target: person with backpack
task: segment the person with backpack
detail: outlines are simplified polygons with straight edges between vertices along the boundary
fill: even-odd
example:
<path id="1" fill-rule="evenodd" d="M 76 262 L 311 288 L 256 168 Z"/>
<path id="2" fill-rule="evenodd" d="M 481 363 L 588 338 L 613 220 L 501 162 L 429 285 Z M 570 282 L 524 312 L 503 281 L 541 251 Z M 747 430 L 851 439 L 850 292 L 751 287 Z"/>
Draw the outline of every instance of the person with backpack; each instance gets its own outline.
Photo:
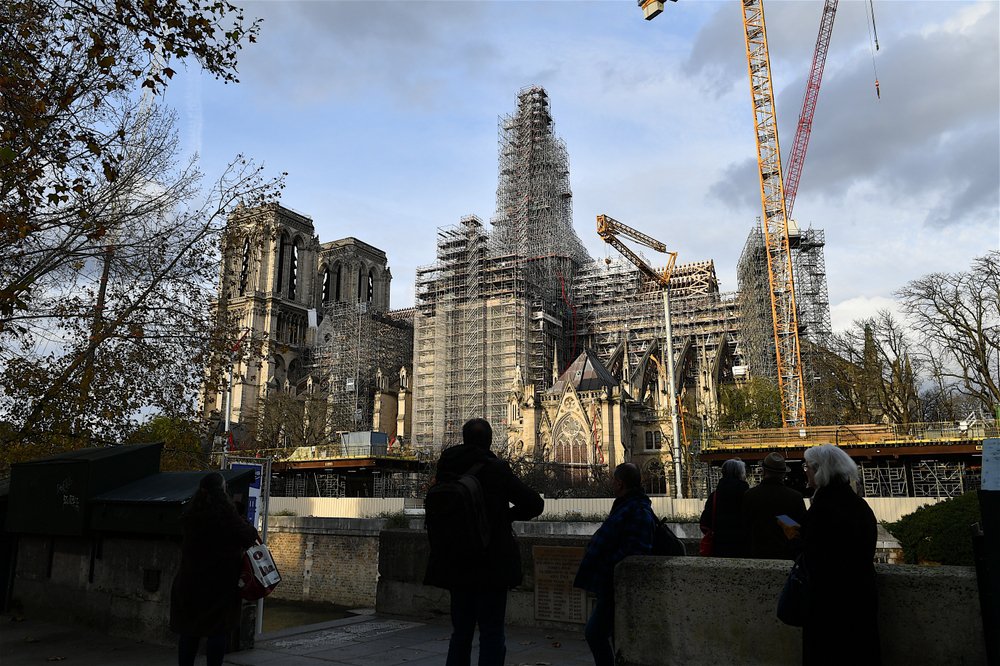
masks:
<path id="1" fill-rule="evenodd" d="M 639 468 L 634 463 L 622 463 L 615 468 L 611 482 L 615 500 L 607 518 L 590 540 L 574 581 L 574 586 L 596 594 L 595 607 L 585 627 L 585 637 L 593 655 L 596 666 L 613 666 L 614 593 L 613 580 L 614 568 L 624 558 L 633 555 L 647 555 L 653 553 L 653 541 L 656 519 L 651 507 L 651 501 L 641 488 L 641 476 Z"/>
<path id="2" fill-rule="evenodd" d="M 508 464 L 491 452 L 492 428 L 485 419 L 476 418 L 464 423 L 462 444 L 444 450 L 437 464 L 437 470 L 425 502 L 425 518 L 430 544 L 430 553 L 424 584 L 448 589 L 450 593 L 452 632 L 445 666 L 470 666 L 474 629 L 479 628 L 479 666 L 503 666 L 506 654 L 504 623 L 508 591 L 522 582 L 520 553 L 512 529 L 514 520 L 529 520 L 541 514 L 544 508 L 544 499 L 516 477 Z"/>

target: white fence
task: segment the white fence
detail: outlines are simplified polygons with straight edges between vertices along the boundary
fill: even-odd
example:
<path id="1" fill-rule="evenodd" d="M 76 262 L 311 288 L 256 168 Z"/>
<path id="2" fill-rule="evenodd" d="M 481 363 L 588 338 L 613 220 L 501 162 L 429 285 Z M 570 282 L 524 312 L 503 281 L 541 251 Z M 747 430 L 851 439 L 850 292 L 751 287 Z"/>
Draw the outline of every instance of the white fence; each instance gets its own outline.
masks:
<path id="1" fill-rule="evenodd" d="M 270 500 L 270 514 L 323 517 L 364 518 L 402 512 L 404 508 L 404 498 L 295 498 L 275 497 Z M 570 514 L 600 518 L 607 515 L 613 502 L 613 498 L 580 498 L 576 499 L 546 499 L 542 519 L 559 520 Z M 879 521 L 893 522 L 923 506 L 939 502 L 943 498 L 866 498 Z M 677 517 L 685 519 L 697 519 L 703 509 L 705 499 L 677 499 L 653 496 L 652 500 L 654 513 L 662 517 Z"/>

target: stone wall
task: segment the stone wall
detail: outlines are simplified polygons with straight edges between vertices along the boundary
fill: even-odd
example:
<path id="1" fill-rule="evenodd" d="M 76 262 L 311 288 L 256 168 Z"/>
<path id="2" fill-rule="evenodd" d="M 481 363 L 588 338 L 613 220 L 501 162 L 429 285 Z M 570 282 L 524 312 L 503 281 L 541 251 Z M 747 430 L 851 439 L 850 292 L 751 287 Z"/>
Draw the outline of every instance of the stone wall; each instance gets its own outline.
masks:
<path id="1" fill-rule="evenodd" d="M 282 582 L 272 594 L 272 598 L 296 601 L 321 601 L 355 608 L 375 606 L 379 551 L 379 533 L 386 521 L 382 519 L 346 519 L 324 518 L 270 517 L 268 532 L 268 544 L 282 577 Z"/>
<path id="2" fill-rule="evenodd" d="M 801 664 L 801 630 L 780 623 L 774 609 L 791 563 L 767 560 L 635 557 L 623 561 L 616 570 L 616 623 L 617 647 L 624 664 L 638 666 L 671 663 L 691 665 L 728 663 L 753 664 Z M 984 636 L 974 569 L 962 567 L 926 567 L 876 565 L 880 600 L 879 623 L 883 663 L 887 666 L 917 664 L 985 664 Z"/>
<path id="3" fill-rule="evenodd" d="M 378 612 L 423 618 L 449 615 L 449 598 L 446 590 L 422 585 L 428 554 L 428 542 L 424 531 L 395 529 L 382 531 L 380 539 L 378 590 L 376 608 Z M 518 541 L 524 575 L 523 583 L 508 595 L 507 622 L 514 625 L 531 626 L 567 626 L 561 623 L 535 621 L 534 596 L 535 591 L 533 547 L 537 545 L 552 546 L 586 546 L 590 535 L 565 534 L 544 533 L 543 524 L 515 523 L 515 531 L 519 532 Z M 533 526 L 533 534 L 523 534 L 524 526 Z M 581 629 L 580 625 L 569 625 Z"/>
<path id="4" fill-rule="evenodd" d="M 26 614 L 91 627 L 100 632 L 167 644 L 176 641 L 168 626 L 171 585 L 179 564 L 180 552 L 179 543 L 174 539 L 109 537 L 53 537 L 21 535 L 19 539 L 12 606 L 20 606 Z"/>

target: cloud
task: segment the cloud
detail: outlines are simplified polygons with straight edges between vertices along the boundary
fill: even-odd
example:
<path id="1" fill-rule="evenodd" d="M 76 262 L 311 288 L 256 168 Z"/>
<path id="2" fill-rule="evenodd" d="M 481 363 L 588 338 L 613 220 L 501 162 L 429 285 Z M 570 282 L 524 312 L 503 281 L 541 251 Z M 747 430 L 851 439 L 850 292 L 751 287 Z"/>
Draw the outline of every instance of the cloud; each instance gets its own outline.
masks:
<path id="1" fill-rule="evenodd" d="M 965 224 L 987 217 L 998 218 L 1000 171 L 1000 28 L 1000 7 L 995 2 L 972 5 L 948 22 L 913 25 L 911 16 L 897 3 L 883 3 L 884 23 L 897 29 L 882 38 L 882 48 L 876 59 L 882 100 L 875 96 L 871 53 L 863 44 L 840 38 L 838 22 L 830 55 L 838 61 L 825 73 L 799 195 L 829 202 L 846 198 L 858 187 L 879 189 L 888 200 L 904 208 L 916 198 L 933 199 L 920 214 L 922 223 L 940 227 Z M 755 160 L 751 156 L 729 166 L 710 191 L 732 207 L 744 207 L 757 186 Z M 784 155 L 790 147 L 805 80 L 799 80 L 781 91 L 777 100 Z M 696 41 L 709 59 L 706 66 L 689 66 L 691 75 L 713 68 L 732 76 L 728 58 L 716 53 L 710 35 Z M 720 32 L 721 19 L 705 29 Z"/>
<path id="2" fill-rule="evenodd" d="M 897 302 L 890 298 L 879 296 L 870 297 L 859 296 L 842 301 L 831 306 L 831 318 L 833 331 L 838 332 L 848 329 L 855 321 L 874 317 L 880 310 L 889 310 L 897 320 L 903 321 L 903 316 Z"/>

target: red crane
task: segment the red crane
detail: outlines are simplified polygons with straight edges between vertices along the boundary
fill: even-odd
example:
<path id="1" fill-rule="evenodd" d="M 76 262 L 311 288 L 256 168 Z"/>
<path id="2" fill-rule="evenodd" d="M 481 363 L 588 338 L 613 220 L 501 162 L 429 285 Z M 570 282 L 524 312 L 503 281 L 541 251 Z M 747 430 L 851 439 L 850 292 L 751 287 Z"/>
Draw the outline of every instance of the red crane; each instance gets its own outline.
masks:
<path id="1" fill-rule="evenodd" d="M 791 217 L 808 145 L 812 125 L 837 8 L 838 0 L 826 0 L 823 10 L 811 68 L 803 100 L 796 132 L 789 156 L 787 171 L 784 178 L 784 188 L 786 216 Z"/>

